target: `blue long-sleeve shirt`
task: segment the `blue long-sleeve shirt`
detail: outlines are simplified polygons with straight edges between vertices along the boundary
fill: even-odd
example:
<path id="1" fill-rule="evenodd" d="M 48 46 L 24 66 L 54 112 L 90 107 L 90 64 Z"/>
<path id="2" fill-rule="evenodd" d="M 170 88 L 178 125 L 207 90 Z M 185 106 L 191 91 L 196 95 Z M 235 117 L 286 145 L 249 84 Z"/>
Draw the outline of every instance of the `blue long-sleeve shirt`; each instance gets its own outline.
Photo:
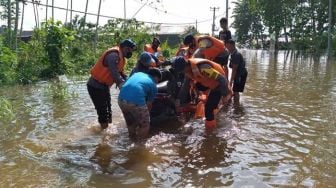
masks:
<path id="1" fill-rule="evenodd" d="M 155 80 L 149 75 L 145 73 L 141 72 L 137 72 L 132 75 L 125 83 L 122 87 L 119 94 L 119 100 L 124 100 L 131 103 L 141 106 L 145 106 L 147 102 L 152 102 L 154 99 L 157 93 L 157 89 Z"/>

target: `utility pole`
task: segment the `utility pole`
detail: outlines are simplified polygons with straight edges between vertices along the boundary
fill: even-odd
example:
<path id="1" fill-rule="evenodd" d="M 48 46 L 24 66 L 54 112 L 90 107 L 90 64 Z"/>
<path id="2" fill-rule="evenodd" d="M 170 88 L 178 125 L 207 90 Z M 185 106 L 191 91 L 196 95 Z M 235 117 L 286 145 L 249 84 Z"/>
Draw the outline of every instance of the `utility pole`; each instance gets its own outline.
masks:
<path id="1" fill-rule="evenodd" d="M 54 21 L 54 0 L 52 0 L 52 21 Z"/>
<path id="2" fill-rule="evenodd" d="M 229 17 L 228 13 L 229 9 L 228 4 L 229 4 L 229 0 L 226 0 L 226 17 L 228 21 L 229 19 L 229 18 L 228 15 Z"/>
<path id="3" fill-rule="evenodd" d="M 198 27 L 198 22 L 196 18 L 196 22 L 195 24 L 196 32 Z"/>
<path id="4" fill-rule="evenodd" d="M 94 47 L 94 52 L 96 52 L 96 50 L 98 39 L 98 34 L 99 20 L 100 15 L 101 5 L 102 0 L 99 0 L 98 12 L 96 24 L 95 38 Z"/>
<path id="5" fill-rule="evenodd" d="M 124 22 L 126 19 L 126 0 L 124 0 Z"/>
<path id="6" fill-rule="evenodd" d="M 71 0 L 70 1 L 70 24 L 71 28 L 73 28 L 72 17 L 73 1 Z"/>
<path id="7" fill-rule="evenodd" d="M 66 24 L 67 23 L 68 15 L 69 1 L 70 0 L 67 0 L 67 5 L 66 12 L 66 16 L 64 24 Z"/>
<path id="8" fill-rule="evenodd" d="M 210 11 L 213 11 L 213 17 L 212 32 L 212 36 L 214 36 L 215 26 L 215 14 L 216 10 L 219 10 L 219 7 L 210 7 Z"/>
<path id="9" fill-rule="evenodd" d="M 48 7 L 49 3 L 48 5 L 48 0 L 46 0 L 46 19 L 45 19 L 47 23 L 48 19 Z"/>
<path id="10" fill-rule="evenodd" d="M 83 28 L 83 32 L 85 27 L 86 21 L 87 12 L 88 8 L 89 0 L 87 0 L 86 3 L 85 11 L 84 16 Z"/>

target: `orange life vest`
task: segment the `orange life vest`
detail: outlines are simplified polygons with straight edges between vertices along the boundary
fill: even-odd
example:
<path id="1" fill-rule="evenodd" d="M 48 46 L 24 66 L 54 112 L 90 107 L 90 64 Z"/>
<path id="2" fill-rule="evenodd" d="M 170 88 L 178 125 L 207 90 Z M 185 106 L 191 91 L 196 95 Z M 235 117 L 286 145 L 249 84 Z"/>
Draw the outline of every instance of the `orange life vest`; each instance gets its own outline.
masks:
<path id="1" fill-rule="evenodd" d="M 156 52 L 160 52 L 161 50 L 160 46 L 159 48 L 158 46 L 157 51 L 153 51 L 155 50 L 153 49 L 151 44 L 146 44 L 144 47 L 144 51 L 151 53 L 151 54 L 155 54 Z"/>
<path id="2" fill-rule="evenodd" d="M 105 84 L 109 86 L 112 86 L 114 83 L 110 70 L 109 70 L 107 65 L 104 65 L 104 60 L 106 56 L 112 52 L 117 52 L 119 56 L 118 70 L 119 72 L 123 72 L 124 71 L 124 67 L 126 63 L 126 59 L 124 58 L 122 53 L 119 47 L 114 47 L 105 51 L 100 57 L 94 66 L 92 67 L 91 72 L 91 76 L 99 82 Z"/>
<path id="3" fill-rule="evenodd" d="M 216 88 L 219 84 L 217 80 L 216 81 L 218 74 L 219 74 L 225 77 L 225 74 L 223 68 L 218 64 L 207 59 L 199 58 L 191 58 L 187 61 L 190 62 L 191 66 L 190 70 L 187 71 L 186 76 L 200 83 L 204 86 L 208 87 L 212 89 Z M 203 69 L 199 69 L 198 65 L 203 64 L 207 64 L 213 67 L 209 70 Z"/>
<path id="4" fill-rule="evenodd" d="M 202 53 L 206 59 L 213 60 L 225 49 L 225 45 L 224 45 L 223 41 L 220 40 L 214 37 L 203 35 L 197 37 L 197 45 L 203 49 L 202 52 Z"/>

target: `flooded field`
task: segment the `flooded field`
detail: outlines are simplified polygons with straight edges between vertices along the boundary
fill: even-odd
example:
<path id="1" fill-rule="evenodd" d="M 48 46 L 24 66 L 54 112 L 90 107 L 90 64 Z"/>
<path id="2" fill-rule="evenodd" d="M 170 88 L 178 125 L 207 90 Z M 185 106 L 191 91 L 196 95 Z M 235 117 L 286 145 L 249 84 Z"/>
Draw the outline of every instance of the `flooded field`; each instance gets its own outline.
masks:
<path id="1" fill-rule="evenodd" d="M 266 51 L 241 50 L 246 58 L 249 74 L 245 91 L 241 96 L 241 104 L 237 106 L 229 105 L 220 112 L 218 118 L 218 128 L 212 133 L 204 132 L 204 126 L 200 120 L 192 120 L 185 124 L 181 122 L 163 122 L 163 129 L 157 129 L 145 143 L 135 143 L 129 140 L 124 120 L 116 101 L 118 90 L 112 88 L 113 124 L 104 132 L 99 132 L 94 108 L 86 89 L 86 80 L 65 80 L 65 85 L 58 87 L 52 82 L 41 82 L 36 85 L 4 87 L 0 88 L 0 95 L 10 101 L 13 106 L 14 117 L 0 119 L 0 187 L 217 187 L 229 186 L 234 187 L 250 186 L 255 187 L 295 187 L 299 186 L 310 187 L 336 187 L 336 62 L 322 57 L 318 59 L 298 57 L 291 53 L 280 52 L 276 55 L 271 55 Z"/>

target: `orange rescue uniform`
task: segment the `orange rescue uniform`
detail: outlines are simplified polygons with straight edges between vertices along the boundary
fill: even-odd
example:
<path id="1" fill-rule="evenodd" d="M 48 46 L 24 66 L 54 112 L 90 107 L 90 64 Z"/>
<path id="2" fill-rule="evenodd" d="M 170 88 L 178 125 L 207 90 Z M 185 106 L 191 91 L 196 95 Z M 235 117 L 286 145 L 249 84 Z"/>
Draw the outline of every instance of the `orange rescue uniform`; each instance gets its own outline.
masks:
<path id="1" fill-rule="evenodd" d="M 114 47 L 105 51 L 100 57 L 97 61 L 96 63 L 91 70 L 91 76 L 96 80 L 101 83 L 108 85 L 109 87 L 113 85 L 114 83 L 110 70 L 108 69 L 108 65 L 105 65 L 104 60 L 106 56 L 112 52 L 117 52 L 119 55 L 118 71 L 123 73 L 126 62 L 126 59 L 124 58 L 122 53 L 119 47 Z"/>

